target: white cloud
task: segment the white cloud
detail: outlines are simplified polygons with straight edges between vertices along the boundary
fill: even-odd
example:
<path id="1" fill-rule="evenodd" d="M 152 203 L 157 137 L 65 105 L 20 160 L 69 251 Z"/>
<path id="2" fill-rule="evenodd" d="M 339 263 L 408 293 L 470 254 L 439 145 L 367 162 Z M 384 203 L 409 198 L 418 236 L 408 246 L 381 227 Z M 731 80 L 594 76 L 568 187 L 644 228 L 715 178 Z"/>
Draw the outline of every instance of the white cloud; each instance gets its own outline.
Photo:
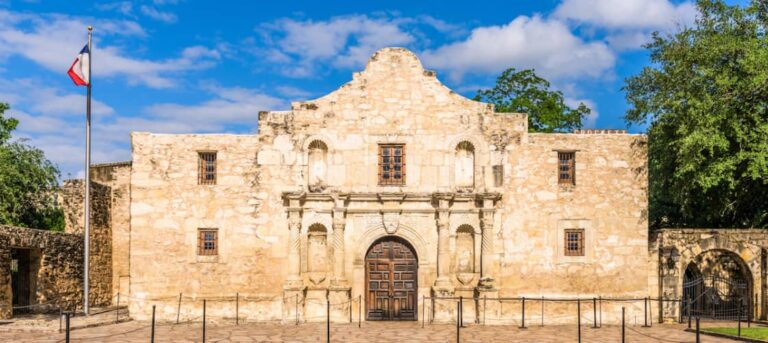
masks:
<path id="1" fill-rule="evenodd" d="M 96 8 L 102 11 L 116 11 L 124 15 L 131 16 L 133 13 L 133 4 L 129 1 L 120 1 L 116 2 L 106 3 L 100 4 L 96 4 Z"/>
<path id="2" fill-rule="evenodd" d="M 695 5 L 691 1 L 675 4 L 667 0 L 565 0 L 553 11 L 553 17 L 594 28 L 604 29 L 608 32 L 606 39 L 614 49 L 619 50 L 636 49 L 648 42 L 653 31 L 671 32 L 682 26 L 687 26 L 694 22 L 697 12 Z"/>
<path id="3" fill-rule="evenodd" d="M 145 5 L 141 5 L 140 9 L 143 14 L 152 19 L 166 23 L 175 23 L 178 18 L 174 13 L 170 12 L 164 12 L 157 9 L 153 7 Z"/>
<path id="4" fill-rule="evenodd" d="M 269 47 L 259 53 L 271 62 L 285 64 L 282 69 L 284 75 L 297 77 L 306 77 L 315 72 L 316 63 L 329 63 L 336 67 L 360 67 L 378 49 L 389 46 L 404 46 L 414 42 L 414 37 L 400 28 L 402 22 L 396 19 L 380 18 L 373 18 L 363 15 L 336 17 L 326 21 L 322 21 L 283 19 L 261 27 Z"/>
<path id="5" fill-rule="evenodd" d="M 274 88 L 278 93 L 286 97 L 295 99 L 297 98 L 304 99 L 308 99 L 312 94 L 312 93 L 302 89 L 290 86 L 278 86 Z"/>
<path id="6" fill-rule="evenodd" d="M 256 126 L 259 111 L 277 109 L 287 105 L 283 100 L 265 94 L 257 90 L 238 87 L 229 88 L 217 86 L 211 86 L 206 89 L 215 96 L 214 98 L 198 104 L 187 104 L 165 103 L 152 105 L 146 108 L 145 112 L 151 115 L 156 124 L 163 127 L 162 132 L 220 132 L 233 125 L 244 125 L 252 128 Z M 158 132 L 157 127 L 153 127 L 153 131 Z"/>
<path id="7" fill-rule="evenodd" d="M 146 85 L 155 88 L 165 88 L 174 86 L 175 82 L 170 76 L 175 73 L 212 67 L 220 58 L 218 51 L 200 46 L 189 47 L 184 49 L 179 57 L 157 61 L 130 57 L 119 46 L 101 45 L 102 39 L 111 36 L 145 37 L 147 33 L 136 23 L 131 21 L 113 20 L 89 20 L 59 15 L 35 15 L 21 14 L 0 10 L 0 14 L 6 21 L 0 23 L 0 59 L 12 55 L 20 55 L 54 72 L 65 73 L 73 59 L 86 41 L 86 26 L 92 23 L 95 28 L 93 68 L 94 78 L 105 77 L 125 77 L 130 83 Z"/>
<path id="8" fill-rule="evenodd" d="M 82 92 L 62 92 L 61 90 L 46 86 L 31 79 L 20 79 L 10 80 L 0 79 L 0 98 L 12 104 L 13 107 L 26 108 L 33 112 L 48 116 L 63 116 L 84 115 L 85 111 L 86 97 Z M 114 109 L 108 105 L 96 99 L 92 99 L 92 114 L 106 116 L 114 114 Z"/>
<path id="9" fill-rule="evenodd" d="M 447 44 L 433 50 L 428 50 L 423 53 L 423 60 L 431 67 L 447 69 L 453 79 L 459 79 L 465 74 L 472 73 L 495 74 L 509 67 L 524 68 L 535 68 L 538 73 L 546 78 L 553 79 L 585 78 L 597 78 L 605 75 L 611 71 L 615 62 L 615 55 L 604 42 L 586 42 L 574 35 L 568 27 L 561 21 L 545 19 L 539 16 L 527 17 L 522 15 L 505 25 L 480 27 L 473 30 L 465 40 Z"/>
<path id="10" fill-rule="evenodd" d="M 564 0 L 554 11 L 555 17 L 607 28 L 620 29 L 664 29 L 673 28 L 678 24 L 684 24 L 692 22 L 696 14 L 695 5 L 690 2 L 686 2 L 676 5 L 667 0 Z"/>

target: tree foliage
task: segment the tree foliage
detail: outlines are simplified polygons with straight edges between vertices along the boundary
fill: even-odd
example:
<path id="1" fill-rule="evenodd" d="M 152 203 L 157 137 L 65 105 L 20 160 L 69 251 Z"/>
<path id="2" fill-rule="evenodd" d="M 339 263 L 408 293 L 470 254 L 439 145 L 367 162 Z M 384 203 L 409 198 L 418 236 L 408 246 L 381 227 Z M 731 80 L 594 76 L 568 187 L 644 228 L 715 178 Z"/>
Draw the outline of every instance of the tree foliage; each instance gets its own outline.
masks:
<path id="1" fill-rule="evenodd" d="M 592 112 L 583 102 L 575 110 L 565 104 L 563 94 L 558 91 L 550 90 L 550 82 L 536 75 L 534 71 L 529 69 L 518 71 L 513 68 L 508 68 L 497 78 L 496 85 L 491 89 L 479 90 L 474 100 L 493 103 L 497 112 L 528 113 L 529 131 L 534 132 L 566 132 L 581 127 L 583 119 Z"/>
<path id="2" fill-rule="evenodd" d="M 46 159 L 42 151 L 18 141 L 11 141 L 11 133 L 19 123 L 16 119 L 4 117 L 4 112 L 9 108 L 7 104 L 0 103 L 0 223 L 34 228 L 62 230 L 64 226 L 64 219 L 62 211 L 57 207 L 55 199 L 58 188 L 58 180 L 59 172 L 55 165 Z"/>
<path id="3" fill-rule="evenodd" d="M 699 0 L 697 4 L 700 14 L 695 24 L 672 35 L 663 36 L 657 33 L 646 47 L 650 51 L 651 65 L 626 80 L 624 88 L 630 107 L 624 118 L 629 124 L 648 124 L 649 146 L 650 211 L 651 223 L 656 226 L 745 227 L 768 227 L 768 41 L 766 37 L 768 26 L 768 2 L 756 1 L 744 7 L 730 6 L 719 0 Z"/>

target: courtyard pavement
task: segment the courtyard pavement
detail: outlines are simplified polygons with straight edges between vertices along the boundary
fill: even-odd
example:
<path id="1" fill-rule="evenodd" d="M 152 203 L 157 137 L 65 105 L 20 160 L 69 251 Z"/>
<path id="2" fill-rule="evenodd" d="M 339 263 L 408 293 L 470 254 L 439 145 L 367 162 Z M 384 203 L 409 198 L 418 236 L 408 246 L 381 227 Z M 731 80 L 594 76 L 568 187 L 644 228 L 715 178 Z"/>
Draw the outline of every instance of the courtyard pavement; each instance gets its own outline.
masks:
<path id="1" fill-rule="evenodd" d="M 332 342 L 366 343 L 371 342 L 456 342 L 456 329 L 454 325 L 428 325 L 424 328 L 417 322 L 365 322 L 361 328 L 351 324 L 332 324 L 331 337 Z M 325 323 L 312 323 L 296 326 L 275 324 L 207 325 L 206 342 L 295 342 L 320 343 L 326 340 Z M 471 325 L 461 330 L 460 342 L 577 342 L 577 327 L 573 325 L 540 327 L 536 326 L 525 329 L 509 326 L 487 326 Z M 71 331 L 71 342 L 149 342 L 150 334 L 150 325 L 146 322 L 130 322 L 76 330 Z M 626 327 L 626 343 L 652 342 L 696 342 L 694 333 L 684 332 L 685 325 L 666 324 L 645 328 L 633 326 Z M 200 323 L 191 324 L 160 324 L 156 327 L 155 342 L 202 342 L 202 327 Z M 64 342 L 64 334 L 53 332 L 30 332 L 0 331 L 0 342 Z M 617 326 L 605 326 L 598 329 L 582 326 L 582 342 L 621 342 L 621 328 Z M 734 342 L 731 340 L 702 335 L 702 342 Z"/>

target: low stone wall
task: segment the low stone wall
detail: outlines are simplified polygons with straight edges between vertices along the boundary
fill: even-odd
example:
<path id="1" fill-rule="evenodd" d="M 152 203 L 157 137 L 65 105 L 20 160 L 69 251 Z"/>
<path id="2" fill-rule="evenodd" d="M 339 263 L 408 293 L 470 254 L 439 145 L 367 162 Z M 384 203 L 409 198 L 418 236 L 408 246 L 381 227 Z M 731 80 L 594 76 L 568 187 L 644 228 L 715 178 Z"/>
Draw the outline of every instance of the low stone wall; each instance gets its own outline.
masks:
<path id="1" fill-rule="evenodd" d="M 48 309 L 60 307 L 65 310 L 72 310 L 82 307 L 83 241 L 80 235 L 0 225 L 0 319 L 10 319 L 13 313 L 12 306 L 11 254 L 13 249 L 35 249 L 39 254 L 39 264 L 34 276 L 34 289 L 30 289 L 31 294 L 30 305 L 41 304 L 50 304 Z M 32 306 L 31 311 L 38 310 Z"/>

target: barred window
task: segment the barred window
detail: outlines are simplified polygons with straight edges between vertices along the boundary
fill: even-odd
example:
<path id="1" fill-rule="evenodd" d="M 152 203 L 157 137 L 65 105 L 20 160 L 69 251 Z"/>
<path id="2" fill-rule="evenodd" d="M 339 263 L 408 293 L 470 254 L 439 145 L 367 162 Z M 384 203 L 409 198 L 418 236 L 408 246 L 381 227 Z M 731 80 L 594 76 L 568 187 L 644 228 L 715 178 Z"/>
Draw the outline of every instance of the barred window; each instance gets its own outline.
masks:
<path id="1" fill-rule="evenodd" d="M 217 156 L 216 152 L 199 152 L 199 174 L 198 183 L 202 185 L 216 185 L 216 164 Z"/>
<path id="2" fill-rule="evenodd" d="M 584 229 L 565 229 L 564 240 L 565 256 L 585 256 L 584 243 Z"/>
<path id="3" fill-rule="evenodd" d="M 205 256 L 210 256 L 218 254 L 218 229 L 198 229 L 198 255 Z"/>
<path id="4" fill-rule="evenodd" d="M 575 185 L 575 152 L 558 152 L 558 183 L 561 184 L 571 185 Z"/>
<path id="5" fill-rule="evenodd" d="M 405 149 L 403 144 L 384 144 L 379 146 L 379 185 L 389 186 L 390 185 L 404 185 L 405 183 L 406 172 L 405 167 Z"/>

